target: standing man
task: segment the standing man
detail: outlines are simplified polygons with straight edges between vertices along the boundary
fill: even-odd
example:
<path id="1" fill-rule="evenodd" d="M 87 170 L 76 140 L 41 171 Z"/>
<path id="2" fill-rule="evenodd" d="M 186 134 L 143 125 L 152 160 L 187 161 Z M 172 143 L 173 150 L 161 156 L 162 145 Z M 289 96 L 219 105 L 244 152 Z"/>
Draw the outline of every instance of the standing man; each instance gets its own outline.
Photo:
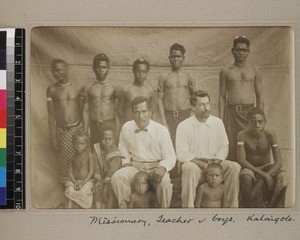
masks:
<path id="1" fill-rule="evenodd" d="M 149 84 L 145 83 L 146 78 L 149 71 L 149 66 L 150 68 L 149 62 L 142 58 L 138 58 L 140 59 L 135 60 L 133 64 L 133 68 L 132 70 L 135 78 L 133 84 L 127 85 L 123 87 L 118 97 L 118 114 L 120 121 L 121 125 L 128 121 L 133 120 L 131 107 L 131 103 L 134 98 L 138 96 L 143 96 L 149 99 L 152 112 L 152 107 L 153 95 L 154 93 L 152 88 Z"/>
<path id="2" fill-rule="evenodd" d="M 182 163 L 182 206 L 186 208 L 194 207 L 194 203 L 196 196 L 196 189 L 199 184 L 203 183 L 204 178 L 203 173 L 208 164 L 214 162 L 221 164 L 224 171 L 224 183 L 226 195 L 226 200 L 228 207 L 238 207 L 239 179 L 240 166 L 238 163 L 226 160 L 228 152 L 228 140 L 222 120 L 214 116 L 210 115 L 210 99 L 208 93 L 203 91 L 195 91 L 190 100 L 191 105 L 194 115 L 185 120 L 178 125 L 176 136 L 176 149 L 178 161 Z"/>
<path id="3" fill-rule="evenodd" d="M 70 158 L 74 152 L 72 145 L 72 137 L 74 133 L 80 130 L 83 130 L 81 115 L 80 95 L 81 89 L 78 85 L 72 83 L 68 77 L 68 65 L 64 60 L 58 59 L 54 59 L 51 63 L 51 70 L 53 76 L 57 82 L 49 86 L 47 90 L 47 97 L 48 119 L 52 143 L 54 147 L 58 152 L 58 156 L 60 167 L 60 173 L 61 181 L 65 182 L 68 175 L 70 160 Z"/>
<path id="4" fill-rule="evenodd" d="M 109 123 L 117 126 L 116 111 L 116 89 L 107 78 L 110 66 L 110 62 L 106 54 L 100 53 L 94 57 L 93 68 L 94 72 L 96 76 L 96 80 L 93 83 L 86 86 L 83 91 L 83 121 L 84 127 L 86 132 L 90 131 L 92 145 L 98 141 L 99 133 L 103 124 Z"/>
<path id="5" fill-rule="evenodd" d="M 191 75 L 183 71 L 182 67 L 185 56 L 184 56 L 186 51 L 183 45 L 176 43 L 171 46 L 169 59 L 171 66 L 171 71 L 167 72 L 161 74 L 158 81 L 158 109 L 162 124 L 168 127 L 172 138 L 173 144 L 175 144 L 175 137 L 176 129 L 179 123 L 190 116 L 190 105 L 189 100 L 192 93 L 195 89 L 195 83 Z"/>
<path id="6" fill-rule="evenodd" d="M 235 62 L 221 70 L 220 74 L 219 97 L 219 116 L 224 122 L 229 140 L 229 159 L 235 161 L 237 160 L 236 150 L 237 136 L 238 132 L 246 128 L 247 126 L 247 112 L 255 105 L 263 109 L 264 105 L 263 94 L 263 87 L 261 74 L 257 68 L 247 63 L 246 61 L 250 51 L 249 47 L 251 42 L 244 36 L 239 36 L 234 39 L 233 44 L 232 52 Z"/>
<path id="7" fill-rule="evenodd" d="M 135 174 L 141 171 L 145 171 L 150 174 L 150 180 L 156 191 L 158 205 L 162 208 L 169 208 L 172 196 L 172 185 L 169 172 L 175 165 L 176 159 L 175 153 L 169 133 L 166 127 L 150 119 L 151 117 L 151 112 L 148 98 L 142 97 L 136 97 L 132 102 L 132 112 L 134 120 L 126 122 L 123 126 L 120 134 L 119 149 L 124 157 L 123 162 L 123 167 L 113 174 L 111 182 L 112 186 L 118 200 L 120 207 L 127 201 L 128 201 L 131 194 L 131 188 Z"/>

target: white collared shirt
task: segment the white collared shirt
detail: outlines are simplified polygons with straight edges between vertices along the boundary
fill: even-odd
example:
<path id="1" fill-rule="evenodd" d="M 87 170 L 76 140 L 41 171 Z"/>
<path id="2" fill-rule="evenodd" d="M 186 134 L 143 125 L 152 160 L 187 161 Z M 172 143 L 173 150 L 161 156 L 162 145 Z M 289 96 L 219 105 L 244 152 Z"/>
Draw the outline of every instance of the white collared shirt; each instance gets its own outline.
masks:
<path id="1" fill-rule="evenodd" d="M 153 168 L 153 166 L 161 166 L 165 167 L 168 172 L 175 166 L 176 160 L 176 155 L 172 143 L 168 129 L 164 126 L 154 121 L 150 120 L 148 126 L 146 127 L 147 131 L 141 131 L 137 134 L 135 131 L 138 127 L 134 120 L 125 123 L 122 128 L 120 135 L 119 146 L 120 151 L 124 157 L 123 161 L 123 165 L 132 161 L 138 164 L 143 164 L 143 167 L 148 168 Z"/>
<path id="2" fill-rule="evenodd" d="M 176 135 L 176 149 L 177 157 L 180 162 L 188 162 L 195 158 L 201 158 L 212 159 L 216 158 L 222 160 L 226 160 L 228 153 L 228 138 L 222 120 L 214 116 L 210 115 L 206 121 L 207 122 L 201 122 L 193 115 L 179 124 L 177 128 Z"/>

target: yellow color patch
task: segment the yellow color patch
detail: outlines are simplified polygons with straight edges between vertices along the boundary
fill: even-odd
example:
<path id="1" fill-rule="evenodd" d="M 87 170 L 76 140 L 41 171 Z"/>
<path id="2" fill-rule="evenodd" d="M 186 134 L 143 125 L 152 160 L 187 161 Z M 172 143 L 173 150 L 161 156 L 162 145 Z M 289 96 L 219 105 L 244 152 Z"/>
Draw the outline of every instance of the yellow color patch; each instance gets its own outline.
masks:
<path id="1" fill-rule="evenodd" d="M 0 129 L 0 148 L 6 148 L 6 129 Z"/>

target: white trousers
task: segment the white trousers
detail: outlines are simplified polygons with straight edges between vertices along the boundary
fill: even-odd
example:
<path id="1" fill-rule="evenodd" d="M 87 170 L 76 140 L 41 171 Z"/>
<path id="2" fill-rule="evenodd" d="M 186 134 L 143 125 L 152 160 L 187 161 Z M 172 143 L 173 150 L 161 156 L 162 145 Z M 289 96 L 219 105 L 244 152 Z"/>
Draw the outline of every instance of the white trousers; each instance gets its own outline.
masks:
<path id="1" fill-rule="evenodd" d="M 129 199 L 133 183 L 133 179 L 136 173 L 142 171 L 134 166 L 130 166 L 128 167 L 124 167 L 115 172 L 112 177 L 111 182 L 112 187 L 115 194 L 117 198 L 119 205 L 121 205 L 122 201 Z M 166 172 L 162 180 L 156 187 L 156 194 L 158 205 L 162 208 L 169 208 L 170 206 L 172 195 L 173 186 L 170 177 L 169 172 Z M 150 173 L 153 169 L 149 170 L 143 170 L 145 169 L 141 170 L 146 172 Z"/>
<path id="2" fill-rule="evenodd" d="M 195 163 L 191 162 L 187 162 L 182 164 L 182 195 L 181 193 L 182 207 L 185 208 L 194 208 L 194 203 L 196 196 L 196 190 L 198 185 L 200 181 L 204 180 L 203 172 Z M 236 208 L 238 207 L 239 181 L 239 175 L 241 167 L 238 163 L 227 160 L 225 160 L 220 163 L 223 168 L 224 184 L 227 195 L 227 203 L 229 207 Z"/>

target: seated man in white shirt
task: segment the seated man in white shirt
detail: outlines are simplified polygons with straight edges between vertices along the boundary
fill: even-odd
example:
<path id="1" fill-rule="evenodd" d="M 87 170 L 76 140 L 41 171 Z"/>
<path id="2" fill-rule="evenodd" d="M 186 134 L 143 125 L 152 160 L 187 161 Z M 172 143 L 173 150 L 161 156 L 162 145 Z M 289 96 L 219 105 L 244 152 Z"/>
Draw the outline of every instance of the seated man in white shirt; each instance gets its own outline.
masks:
<path id="1" fill-rule="evenodd" d="M 182 207 L 189 208 L 194 207 L 194 203 L 196 196 L 196 187 L 204 182 L 204 178 L 203 173 L 208 164 L 212 162 L 216 162 L 221 164 L 224 170 L 224 183 L 227 196 L 226 202 L 229 207 L 238 207 L 239 179 L 239 173 L 241 168 L 239 164 L 231 161 L 225 160 L 228 154 L 228 140 L 222 120 L 214 116 L 210 115 L 210 98 L 207 92 L 201 91 L 195 91 L 190 99 L 191 107 L 194 113 L 194 115 L 180 123 L 177 129 L 176 136 L 176 149 L 178 161 L 182 163 L 182 192 L 181 196 L 182 202 Z"/>
<path id="2" fill-rule="evenodd" d="M 123 162 L 123 167 L 113 174 L 111 181 L 111 184 L 118 201 L 120 207 L 127 207 L 123 204 L 130 199 L 131 192 L 131 188 L 135 174 L 140 171 L 145 171 L 149 173 L 151 182 L 156 191 L 158 206 L 162 208 L 168 208 L 170 205 L 172 194 L 172 184 L 170 179 L 169 172 L 175 165 L 176 161 L 176 155 L 172 143 L 168 129 L 164 126 L 156 122 L 151 120 L 151 113 L 149 101 L 146 97 L 137 97 L 133 99 L 131 106 L 133 118 L 134 120 L 126 122 L 123 126 L 120 134 L 119 149 L 124 157 Z"/>

